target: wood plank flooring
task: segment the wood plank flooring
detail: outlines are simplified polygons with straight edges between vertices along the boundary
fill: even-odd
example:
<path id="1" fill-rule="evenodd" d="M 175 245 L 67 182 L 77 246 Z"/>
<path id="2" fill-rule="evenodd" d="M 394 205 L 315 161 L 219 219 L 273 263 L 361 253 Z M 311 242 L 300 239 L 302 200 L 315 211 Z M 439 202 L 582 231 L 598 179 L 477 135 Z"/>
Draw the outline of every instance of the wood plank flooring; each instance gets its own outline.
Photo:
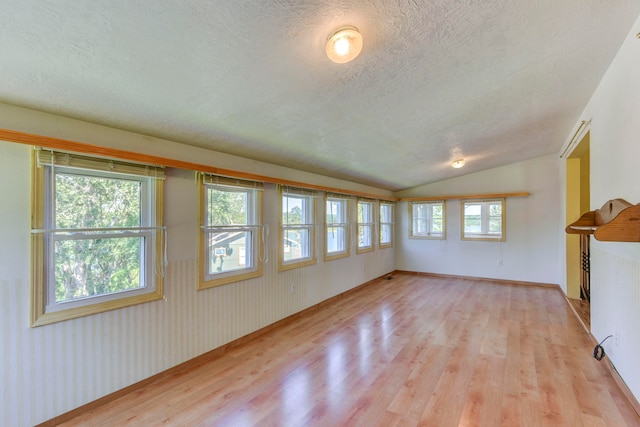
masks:
<path id="1" fill-rule="evenodd" d="M 166 377 L 67 422 L 64 426 L 419 426 L 640 426 L 640 419 L 613 380 L 605 366 L 592 357 L 593 345 L 562 294 L 552 288 L 395 273 L 391 280 L 379 280 L 302 317 L 293 319 L 191 370 Z"/>

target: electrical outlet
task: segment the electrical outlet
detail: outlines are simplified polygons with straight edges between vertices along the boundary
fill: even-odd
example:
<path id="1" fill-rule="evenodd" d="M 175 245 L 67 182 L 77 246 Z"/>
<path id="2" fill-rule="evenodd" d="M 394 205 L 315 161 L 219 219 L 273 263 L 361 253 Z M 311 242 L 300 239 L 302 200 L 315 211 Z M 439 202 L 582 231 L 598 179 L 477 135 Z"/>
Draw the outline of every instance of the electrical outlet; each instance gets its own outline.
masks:
<path id="1" fill-rule="evenodd" d="M 503 265 L 503 261 L 501 258 L 497 260 L 497 265 L 501 267 Z"/>
<path id="2" fill-rule="evenodd" d="M 293 294 L 295 293 L 295 285 L 294 283 L 290 283 L 290 293 Z"/>

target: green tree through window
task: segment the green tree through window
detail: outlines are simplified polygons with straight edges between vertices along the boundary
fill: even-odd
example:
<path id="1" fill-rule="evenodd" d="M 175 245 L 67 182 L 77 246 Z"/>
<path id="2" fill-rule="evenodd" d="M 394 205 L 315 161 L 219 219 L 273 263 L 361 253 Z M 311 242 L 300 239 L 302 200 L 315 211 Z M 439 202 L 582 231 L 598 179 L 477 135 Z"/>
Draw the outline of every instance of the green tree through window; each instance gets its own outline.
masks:
<path id="1" fill-rule="evenodd" d="M 134 289 L 144 286 L 141 276 L 140 259 L 143 252 L 143 237 L 121 237 L 107 230 L 88 234 L 62 235 L 54 237 L 55 299 L 58 302 Z M 140 181 L 61 173 L 57 173 L 55 179 L 55 229 L 103 229 L 141 226 L 141 185 Z"/>

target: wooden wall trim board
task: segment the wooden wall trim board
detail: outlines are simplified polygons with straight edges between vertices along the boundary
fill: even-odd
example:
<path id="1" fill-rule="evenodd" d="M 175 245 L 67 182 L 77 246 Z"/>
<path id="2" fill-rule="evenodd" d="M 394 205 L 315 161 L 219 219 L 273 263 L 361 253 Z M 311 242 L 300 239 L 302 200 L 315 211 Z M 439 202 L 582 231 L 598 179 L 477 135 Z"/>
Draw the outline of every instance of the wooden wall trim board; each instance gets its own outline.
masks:
<path id="1" fill-rule="evenodd" d="M 513 197 L 527 197 L 531 194 L 528 192 L 516 192 L 512 193 L 504 193 L 482 194 L 458 195 L 439 196 L 419 197 L 413 197 L 401 198 L 400 201 L 406 201 L 410 202 L 421 201 L 438 201 L 442 200 L 465 199 L 493 199 Z"/>
<path id="2" fill-rule="evenodd" d="M 184 161 L 158 156 L 111 148 L 80 142 L 10 130 L 0 128 L 0 140 L 35 146 L 40 146 L 52 149 L 94 155 L 162 166 L 202 172 L 236 178 L 310 189 L 314 190 L 345 194 L 356 196 L 389 201 L 397 201 L 397 198 L 377 195 L 368 193 L 318 185 L 297 181 L 289 180 L 234 170 L 215 167 L 208 165 Z"/>
<path id="3" fill-rule="evenodd" d="M 373 279 L 305 309 L 230 342 L 203 354 L 129 386 L 114 392 L 87 404 L 39 424 L 34 427 L 53 427 L 87 413 L 94 409 L 114 401 L 126 395 L 165 378 L 179 374 L 215 359 L 231 349 L 255 339 L 261 335 L 275 328 L 288 324 L 325 306 L 333 303 L 363 288 L 371 285 L 383 278 L 388 278 L 394 273 L 392 272 Z"/>

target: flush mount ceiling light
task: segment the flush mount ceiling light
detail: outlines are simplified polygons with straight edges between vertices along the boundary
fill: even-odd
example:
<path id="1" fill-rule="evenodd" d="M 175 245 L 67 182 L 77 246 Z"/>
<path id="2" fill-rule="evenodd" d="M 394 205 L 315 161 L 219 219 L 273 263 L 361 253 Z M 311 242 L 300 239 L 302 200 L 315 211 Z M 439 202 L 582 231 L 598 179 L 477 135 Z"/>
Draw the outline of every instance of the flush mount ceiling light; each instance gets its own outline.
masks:
<path id="1" fill-rule="evenodd" d="M 458 168 L 462 168 L 465 164 L 465 160 L 463 159 L 460 159 L 453 161 L 451 164 L 452 167 L 458 169 Z"/>
<path id="2" fill-rule="evenodd" d="M 326 51 L 327 56 L 334 62 L 339 63 L 346 63 L 351 61 L 359 55 L 363 46 L 363 38 L 355 26 L 345 26 L 336 30 L 327 38 Z"/>

